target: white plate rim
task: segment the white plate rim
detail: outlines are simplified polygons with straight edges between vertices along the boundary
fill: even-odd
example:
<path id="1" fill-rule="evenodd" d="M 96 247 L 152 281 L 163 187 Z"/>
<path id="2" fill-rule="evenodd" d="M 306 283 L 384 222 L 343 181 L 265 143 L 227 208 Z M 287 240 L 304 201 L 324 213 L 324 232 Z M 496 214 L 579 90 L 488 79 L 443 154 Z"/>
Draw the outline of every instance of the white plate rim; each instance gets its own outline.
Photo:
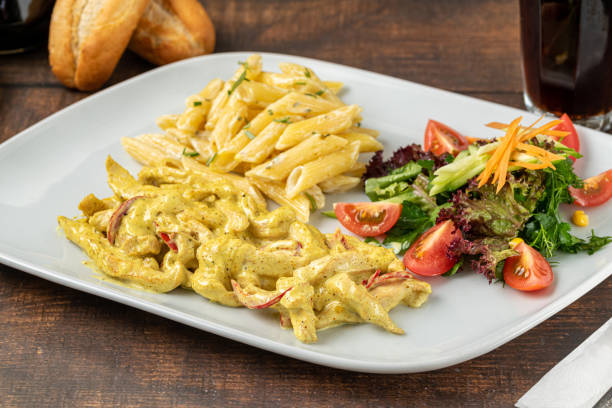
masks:
<path id="1" fill-rule="evenodd" d="M 59 273 L 5 253 L 0 250 L 0 262 L 4 264 L 58 284 L 108 299 L 218 335 L 275 353 L 305 361 L 335 368 L 361 372 L 389 374 L 424 372 L 451 366 L 485 354 L 524 333 L 566 307 L 592 289 L 612 274 L 612 264 L 608 264 L 565 295 L 550 303 L 539 311 L 515 325 L 510 330 L 506 328 L 492 332 L 477 344 L 461 348 L 461 354 L 440 357 L 418 365 L 404 362 L 379 362 L 357 361 L 341 357 L 327 355 L 250 335 L 239 330 L 209 322 L 198 321 L 189 315 L 171 308 L 126 295 L 110 291 L 104 288 L 63 276 Z M 306 65 L 313 64 L 322 64 L 377 79 L 420 87 L 430 91 L 448 94 L 468 100 L 475 100 L 525 113 L 519 109 L 424 85 L 378 73 L 331 62 L 286 54 L 252 51 L 240 51 L 212 54 L 181 61 L 153 69 L 88 96 L 61 110 L 52 114 L 0 144 L 0 153 L 13 145 L 26 142 L 32 132 L 93 99 L 98 98 L 165 70 L 170 70 L 180 65 L 203 61 L 231 58 L 235 60 L 243 59 L 250 54 L 256 53 L 264 57 L 276 57 L 285 58 Z"/>

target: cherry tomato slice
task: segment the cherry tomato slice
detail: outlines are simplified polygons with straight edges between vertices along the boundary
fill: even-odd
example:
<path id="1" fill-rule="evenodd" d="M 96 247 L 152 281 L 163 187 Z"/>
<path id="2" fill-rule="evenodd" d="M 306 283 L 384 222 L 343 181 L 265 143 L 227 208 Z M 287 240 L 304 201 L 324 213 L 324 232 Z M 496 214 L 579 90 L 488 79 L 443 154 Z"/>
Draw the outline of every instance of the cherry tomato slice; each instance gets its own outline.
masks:
<path id="1" fill-rule="evenodd" d="M 411 246 L 404 256 L 403 261 L 405 266 L 413 273 L 425 276 L 434 276 L 443 274 L 452 268 L 458 260 L 448 256 L 447 252 L 451 242 L 462 237 L 461 231 L 455 226 L 452 220 L 447 220 L 437 224 L 428 230 L 416 241 Z"/>
<path id="2" fill-rule="evenodd" d="M 561 117 L 562 122 L 551 129 L 552 130 L 559 130 L 569 132 L 569 134 L 562 139 L 561 143 L 568 147 L 573 149 L 578 152 L 580 151 L 580 142 L 575 128 L 572 121 L 567 114 L 563 114 Z M 570 158 L 574 161 L 577 160 L 573 157 Z M 554 137 L 557 141 L 560 138 Z"/>
<path id="3" fill-rule="evenodd" d="M 612 196 L 612 169 L 609 170 L 598 175 L 584 180 L 584 187 L 580 189 L 572 187 L 569 187 L 570 192 L 575 201 L 573 202 L 580 206 L 587 207 L 600 205 L 608 201 Z"/>
<path id="4" fill-rule="evenodd" d="M 523 242 L 522 242 L 513 249 L 519 252 L 519 255 L 507 258 L 504 265 L 503 272 L 504 281 L 512 288 L 522 291 L 534 291 L 548 287 L 553 282 L 553 272 L 551 267 L 547 260 L 536 250 Z"/>
<path id="5" fill-rule="evenodd" d="M 162 239 L 168 246 L 172 251 L 177 252 L 178 250 L 176 243 L 172 237 L 171 239 L 171 236 L 163 232 L 160 232 L 160 236 Z"/>
<path id="6" fill-rule="evenodd" d="M 424 151 L 430 151 L 436 155 L 439 156 L 445 153 L 449 153 L 455 156 L 461 151 L 467 149 L 469 144 L 467 139 L 461 134 L 447 126 L 439 122 L 430 119 L 428 122 L 425 133 L 424 142 Z"/>
<path id="7" fill-rule="evenodd" d="M 356 203 L 334 203 L 334 210 L 337 218 L 343 226 L 353 233 L 363 237 L 369 237 L 381 235 L 393 227 L 399 218 L 402 210 L 402 204 L 382 202 L 360 202 Z"/>

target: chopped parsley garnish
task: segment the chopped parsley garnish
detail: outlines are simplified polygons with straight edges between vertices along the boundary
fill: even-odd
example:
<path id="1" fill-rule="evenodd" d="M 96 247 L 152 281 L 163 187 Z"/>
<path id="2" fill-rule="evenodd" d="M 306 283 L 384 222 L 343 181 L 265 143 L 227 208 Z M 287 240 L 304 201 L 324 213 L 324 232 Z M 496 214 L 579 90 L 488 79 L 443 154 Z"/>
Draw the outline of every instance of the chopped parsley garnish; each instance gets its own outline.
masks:
<path id="1" fill-rule="evenodd" d="M 244 63 L 240 63 L 244 66 L 244 70 L 239 77 L 232 85 L 232 87 L 228 91 L 228 95 L 232 95 L 231 94 L 244 80 L 249 81 L 246 77 L 248 68 L 248 64 L 246 62 Z"/>
<path id="2" fill-rule="evenodd" d="M 306 85 L 306 82 L 300 81 L 296 82 L 295 81 L 294 85 Z"/>
<path id="3" fill-rule="evenodd" d="M 283 117 L 285 118 L 278 119 L 274 119 L 274 122 L 289 124 L 291 124 L 290 117 Z"/>
<path id="4" fill-rule="evenodd" d="M 267 111 L 269 115 L 273 115 L 275 113 L 270 109 L 267 110 Z"/>
<path id="5" fill-rule="evenodd" d="M 245 133 L 247 137 L 251 140 L 253 140 L 255 137 L 255 135 L 249 131 L 247 130 L 245 130 Z"/>
<path id="6" fill-rule="evenodd" d="M 201 106 L 202 104 L 202 102 L 200 101 L 194 101 L 193 104 L 194 107 Z"/>
<path id="7" fill-rule="evenodd" d="M 308 78 L 312 77 L 311 76 L 311 74 L 308 68 L 306 68 L 305 71 L 305 76 Z"/>
<path id="8" fill-rule="evenodd" d="M 199 153 L 195 151 L 191 152 L 187 152 L 185 147 L 182 152 L 182 155 L 185 156 L 192 157 L 196 157 L 200 155 Z"/>
<path id="9" fill-rule="evenodd" d="M 217 153 L 214 153 L 206 162 L 206 166 L 210 166 L 215 159 L 216 159 Z"/>
<path id="10" fill-rule="evenodd" d="M 311 211 L 316 211 L 318 207 L 317 208 L 316 202 L 313 196 L 306 192 L 304 192 L 304 194 L 308 199 L 310 202 L 311 207 Z"/>
<path id="11" fill-rule="evenodd" d="M 319 96 L 323 95 L 325 91 L 324 90 L 320 90 L 315 93 L 315 94 Z"/>
<path id="12" fill-rule="evenodd" d="M 314 98 L 317 98 L 317 95 L 310 93 L 305 93 L 305 95 L 310 96 Z"/>

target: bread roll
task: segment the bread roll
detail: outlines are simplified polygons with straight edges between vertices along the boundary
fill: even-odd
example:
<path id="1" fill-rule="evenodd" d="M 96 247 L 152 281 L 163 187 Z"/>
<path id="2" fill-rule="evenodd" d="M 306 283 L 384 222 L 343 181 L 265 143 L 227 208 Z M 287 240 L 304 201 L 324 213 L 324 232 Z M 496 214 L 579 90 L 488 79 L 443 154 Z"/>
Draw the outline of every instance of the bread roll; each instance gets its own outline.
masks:
<path id="1" fill-rule="evenodd" d="M 214 27 L 207 13 L 198 0 L 151 0 L 139 22 L 128 47 L 142 57 L 155 64 L 160 65 L 195 56 L 210 53 L 214 50 L 215 42 L 215 34 Z"/>
<path id="2" fill-rule="evenodd" d="M 99 88 L 108 80 L 127 45 L 147 5 L 150 0 L 57 0 L 52 14 L 49 38 L 49 57 L 52 71 L 62 83 L 69 87 L 81 90 L 94 90 Z"/>

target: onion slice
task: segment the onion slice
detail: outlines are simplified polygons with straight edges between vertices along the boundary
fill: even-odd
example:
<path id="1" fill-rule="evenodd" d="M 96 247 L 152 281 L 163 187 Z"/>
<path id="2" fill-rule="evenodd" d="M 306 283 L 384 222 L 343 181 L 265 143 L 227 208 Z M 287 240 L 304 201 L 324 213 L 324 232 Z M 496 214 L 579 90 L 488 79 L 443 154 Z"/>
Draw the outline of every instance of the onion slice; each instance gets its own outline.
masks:
<path id="1" fill-rule="evenodd" d="M 123 202 L 115 211 L 112 215 L 110 219 L 107 233 L 107 237 L 110 243 L 114 245 L 115 239 L 123 218 L 136 199 L 144 197 L 142 196 L 135 196 Z"/>

